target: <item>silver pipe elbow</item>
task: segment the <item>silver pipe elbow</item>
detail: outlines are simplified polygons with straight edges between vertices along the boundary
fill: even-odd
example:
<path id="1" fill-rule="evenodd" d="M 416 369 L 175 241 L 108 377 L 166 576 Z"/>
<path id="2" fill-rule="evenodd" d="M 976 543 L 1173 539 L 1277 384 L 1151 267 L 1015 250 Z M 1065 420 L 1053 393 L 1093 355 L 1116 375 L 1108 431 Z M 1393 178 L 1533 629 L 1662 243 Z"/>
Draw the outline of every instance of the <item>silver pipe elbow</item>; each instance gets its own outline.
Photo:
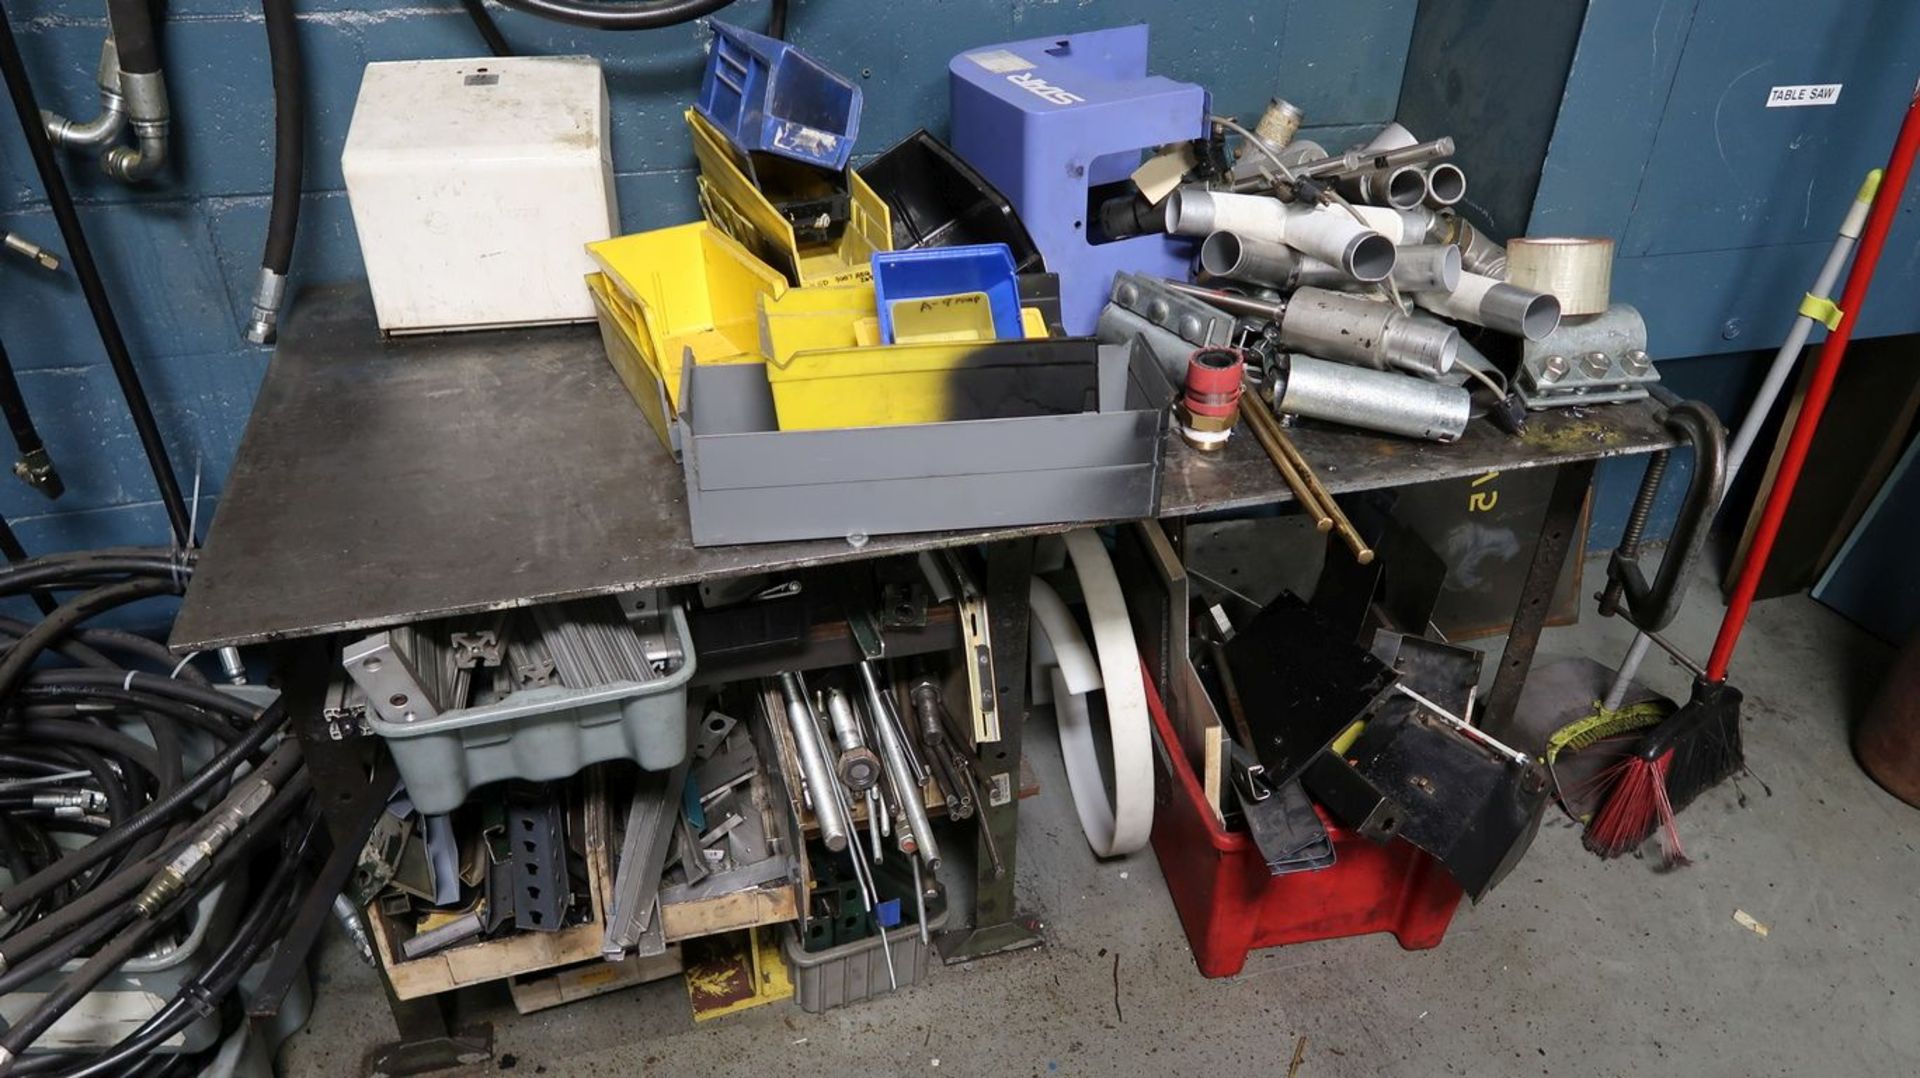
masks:
<path id="1" fill-rule="evenodd" d="M 127 119 L 118 64 L 117 49 L 112 37 L 103 40 L 96 78 L 101 106 L 101 113 L 90 120 L 82 121 L 68 118 L 50 110 L 42 110 L 41 117 L 49 138 L 55 145 L 80 149 L 95 149 L 107 146 L 119 137 Z"/>
<path id="2" fill-rule="evenodd" d="M 163 75 L 157 72 L 136 74 L 120 73 L 120 80 L 128 123 L 134 137 L 134 146 L 115 146 L 102 156 L 101 165 L 108 175 L 124 182 L 141 182 L 157 174 L 165 163 L 169 148 L 170 113 Z"/>

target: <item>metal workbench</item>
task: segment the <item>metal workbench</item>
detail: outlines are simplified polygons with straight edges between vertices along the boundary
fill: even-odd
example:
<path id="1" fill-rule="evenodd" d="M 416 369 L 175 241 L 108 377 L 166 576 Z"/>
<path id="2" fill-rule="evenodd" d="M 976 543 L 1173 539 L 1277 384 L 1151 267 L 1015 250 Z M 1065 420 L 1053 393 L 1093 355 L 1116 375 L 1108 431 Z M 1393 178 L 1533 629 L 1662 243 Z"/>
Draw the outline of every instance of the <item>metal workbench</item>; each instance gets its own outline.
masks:
<path id="1" fill-rule="evenodd" d="M 382 340 L 363 284 L 308 290 L 299 297 L 263 384 L 170 643 L 180 651 L 265 642 L 279 646 L 289 702 L 336 842 L 350 847 L 393 781 L 376 747 L 332 740 L 315 703 L 336 654 L 325 647 L 331 634 L 540 602 L 801 568 L 957 544 L 984 544 L 1004 737 L 980 755 L 983 775 L 1018 768 L 1026 707 L 1027 592 L 1035 535 L 1066 530 L 1066 525 L 873 538 L 862 546 L 820 541 L 695 549 L 690 539 L 682 472 L 656 439 L 604 356 L 597 332 L 586 326 Z M 1297 428 L 1294 441 L 1337 494 L 1545 466 L 1560 466 L 1483 722 L 1496 728 L 1512 714 L 1598 459 L 1671 447 L 1655 404 L 1536 414 L 1523 437 L 1509 437 L 1477 419 L 1459 443 L 1440 446 L 1332 429 Z M 1162 518 L 1276 505 L 1292 497 L 1252 438 L 1242 437 L 1216 456 L 1202 456 L 1174 439 L 1167 448 L 1160 511 Z M 980 810 L 981 827 L 995 835 L 1007 869 L 998 876 L 976 867 L 972 924 L 941 939 L 942 956 L 953 962 L 1030 944 L 1038 937 L 1014 906 L 1018 799 Z M 402 1040 L 381 1056 L 382 1072 L 399 1073 L 481 1057 L 489 1050 L 486 1031 L 453 1031 L 438 1004 L 390 999 Z M 988 864 L 983 838 L 976 839 L 976 866 Z"/>
<path id="2" fill-rule="evenodd" d="M 201 650 L 390 625 L 428 618 L 1067 530 L 1049 527 L 878 537 L 858 548 L 836 540 L 695 549 L 689 536 L 682 472 L 645 425 L 590 326 L 381 340 L 363 286 L 310 289 L 300 297 L 266 376 L 171 642 L 177 650 Z M 1339 493 L 1585 461 L 1672 446 L 1650 403 L 1536 414 L 1525 436 L 1514 439 L 1477 420 L 1459 443 L 1443 446 L 1331 429 L 1297 429 L 1295 443 Z M 1252 438 L 1238 438 L 1216 459 L 1169 440 L 1161 503 L 1163 518 L 1283 503 L 1292 497 Z"/>

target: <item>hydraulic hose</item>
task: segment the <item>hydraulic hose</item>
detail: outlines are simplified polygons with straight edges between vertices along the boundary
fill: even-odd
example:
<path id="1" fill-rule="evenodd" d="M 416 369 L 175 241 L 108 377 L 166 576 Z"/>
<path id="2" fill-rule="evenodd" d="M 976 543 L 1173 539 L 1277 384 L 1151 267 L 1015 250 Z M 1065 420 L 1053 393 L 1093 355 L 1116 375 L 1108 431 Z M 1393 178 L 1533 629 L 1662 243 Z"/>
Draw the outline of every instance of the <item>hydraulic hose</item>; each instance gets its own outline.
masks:
<path id="1" fill-rule="evenodd" d="M 223 751 L 173 793 L 148 805 L 128 820 L 117 822 L 113 830 L 98 840 L 71 853 L 26 880 L 17 881 L 0 892 L 0 912 L 16 909 L 118 852 L 191 805 L 194 800 L 225 779 L 243 761 L 287 722 L 284 702 L 277 700 L 263 712 L 251 730 Z"/>
<path id="2" fill-rule="evenodd" d="M 572 0 L 500 0 L 503 6 L 528 14 L 588 29 L 623 31 L 658 29 L 682 24 L 714 13 L 728 6 L 733 0 L 626 0 L 622 2 L 576 2 Z"/>
<path id="3" fill-rule="evenodd" d="M 29 561 L 27 553 L 4 516 L 0 516 L 0 557 L 4 557 L 7 564 L 7 569 L 11 569 Z M 58 603 L 53 597 L 43 590 L 33 590 L 31 594 L 33 601 L 43 614 L 50 614 L 57 609 Z"/>
<path id="4" fill-rule="evenodd" d="M 56 499 L 64 493 L 64 485 L 55 468 L 34 422 L 3 341 L 0 341 L 0 408 L 20 454 L 14 469 L 15 474 L 32 487 L 50 499 Z"/>
<path id="5" fill-rule="evenodd" d="M 247 333 L 248 340 L 256 344 L 271 344 L 277 336 L 277 326 L 296 238 L 303 182 L 305 126 L 304 77 L 293 0 L 263 0 L 262 6 L 271 67 L 275 110 L 275 159 L 267 235 Z"/>
<path id="6" fill-rule="evenodd" d="M 148 0 L 107 0 L 108 18 L 118 55 L 120 71 L 130 74 L 150 74 L 160 71 L 159 53 Z"/>
<path id="7" fill-rule="evenodd" d="M 19 47 L 4 7 L 0 7 L 0 64 L 19 123 L 97 329 L 153 475 L 177 545 L 192 546 L 188 508 L 147 395 L 118 322 L 43 121 Z M 119 0 L 125 4 L 143 4 L 145 0 Z"/>
<path id="8" fill-rule="evenodd" d="M 177 578 L 183 581 L 190 576 L 194 557 L 193 553 L 139 548 L 121 548 L 83 554 L 58 554 L 29 558 L 0 568 L 0 595 L 11 595 L 41 587 L 86 587 L 103 582 L 101 577 L 142 576 Z"/>
<path id="9" fill-rule="evenodd" d="M 772 0 L 767 31 L 767 35 L 777 40 L 786 40 L 788 32 L 789 6 L 789 0 Z"/>
<path id="10" fill-rule="evenodd" d="M 181 589 L 174 580 L 149 578 L 124 581 L 95 588 L 64 604 L 8 649 L 4 659 L 0 659 L 0 702 L 9 699 L 42 651 L 85 619 L 106 610 L 154 596 L 179 593 Z"/>

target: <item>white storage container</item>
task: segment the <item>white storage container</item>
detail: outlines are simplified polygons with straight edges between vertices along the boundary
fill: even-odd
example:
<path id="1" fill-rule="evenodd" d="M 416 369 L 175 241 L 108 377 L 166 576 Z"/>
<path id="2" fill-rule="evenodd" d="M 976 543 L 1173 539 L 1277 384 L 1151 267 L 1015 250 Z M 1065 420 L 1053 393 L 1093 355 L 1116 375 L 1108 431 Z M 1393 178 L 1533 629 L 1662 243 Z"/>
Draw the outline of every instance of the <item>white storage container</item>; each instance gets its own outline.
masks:
<path id="1" fill-rule="evenodd" d="M 343 152 L 342 167 L 379 325 L 387 333 L 425 332 L 592 320 L 595 312 L 584 277 L 594 269 L 584 245 L 611 237 L 619 223 L 610 156 L 609 105 L 600 64 L 588 57 L 529 57 L 372 63 L 367 65 Z"/>

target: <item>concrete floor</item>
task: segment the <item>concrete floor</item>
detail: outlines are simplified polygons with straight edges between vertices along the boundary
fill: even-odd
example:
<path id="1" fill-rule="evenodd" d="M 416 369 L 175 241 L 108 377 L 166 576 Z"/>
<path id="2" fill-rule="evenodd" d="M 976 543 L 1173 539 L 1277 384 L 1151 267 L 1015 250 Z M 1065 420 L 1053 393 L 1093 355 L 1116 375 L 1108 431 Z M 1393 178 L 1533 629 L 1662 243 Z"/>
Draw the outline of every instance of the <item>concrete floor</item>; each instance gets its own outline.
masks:
<path id="1" fill-rule="evenodd" d="M 465 1013 L 494 1020 L 496 1068 L 551 1075 L 855 1073 L 996 1075 L 1284 1073 L 1298 1037 L 1307 1038 L 1300 1075 L 1895 1075 L 1920 1073 L 1920 903 L 1920 813 L 1883 793 L 1852 762 L 1844 725 L 1869 699 L 1888 651 L 1809 599 L 1797 597 L 1762 604 L 1745 636 L 1734 679 L 1747 693 L 1745 740 L 1752 776 L 1706 794 L 1680 820 L 1693 867 L 1663 873 L 1652 860 L 1599 861 L 1583 851 L 1575 828 L 1552 815 L 1524 864 L 1477 908 L 1462 908 L 1439 949 L 1406 953 L 1387 935 L 1258 951 L 1238 978 L 1209 982 L 1196 971 L 1152 852 L 1105 863 L 1091 858 L 1072 813 L 1056 748 L 1036 729 L 1028 748 L 1044 792 L 1022 805 L 1021 905 L 1045 921 L 1046 948 L 940 969 L 913 990 L 814 1017 L 784 1003 L 695 1026 L 677 978 L 520 1019 L 491 996 L 464 1001 Z M 333 945 L 324 958 L 314 1020 L 288 1043 L 281 1062 L 291 1076 L 355 1074 L 365 1050 L 393 1034 L 373 974 Z M 1547 633 L 1540 659 L 1587 654 L 1613 662 L 1625 650 L 1625 626 L 1588 614 L 1581 625 Z M 1705 579 L 1671 636 L 1704 653 L 1721 609 Z M 1672 696 L 1685 697 L 1687 674 L 1662 656 L 1642 678 Z M 1768 926 L 1765 938 L 1734 921 L 1738 909 Z"/>

